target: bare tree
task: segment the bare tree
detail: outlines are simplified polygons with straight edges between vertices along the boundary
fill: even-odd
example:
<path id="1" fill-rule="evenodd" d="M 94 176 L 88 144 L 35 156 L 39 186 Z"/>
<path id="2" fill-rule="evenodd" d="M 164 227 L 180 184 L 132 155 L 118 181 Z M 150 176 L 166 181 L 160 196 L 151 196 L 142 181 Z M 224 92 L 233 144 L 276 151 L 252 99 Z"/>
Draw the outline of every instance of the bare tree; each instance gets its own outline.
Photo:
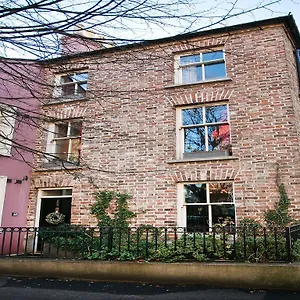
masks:
<path id="1" fill-rule="evenodd" d="M 46 92 L 54 88 L 53 83 L 45 82 L 37 66 L 41 64 L 43 60 L 57 57 L 62 54 L 61 43 L 68 39 L 80 38 L 85 50 L 93 50 L 143 41 L 158 37 L 197 31 L 223 25 L 232 18 L 246 14 L 254 14 L 259 10 L 273 10 L 274 5 L 278 4 L 282 0 L 266 0 L 254 1 L 248 8 L 241 8 L 239 0 L 228 1 L 224 0 L 212 1 L 211 5 L 208 1 L 189 0 L 91 0 L 83 2 L 79 0 L 3 0 L 0 6 L 0 40 L 2 51 L 0 64 L 1 82 L 0 109 L 1 117 L 7 124 L 20 126 L 24 123 L 32 128 L 48 132 L 49 128 L 43 125 L 46 122 L 53 122 L 58 121 L 38 109 L 36 104 L 44 103 L 50 100 L 53 94 Z M 4 148 L 12 144 L 16 152 L 13 158 L 33 165 L 30 156 L 49 157 L 50 154 L 35 149 L 33 141 L 21 133 L 19 140 L 12 141 L 12 135 L 0 129 L 0 143 Z M 144 58 L 138 53 L 133 53 L 130 59 L 135 60 L 137 64 L 144 64 Z M 128 91 L 116 89 L 109 91 L 109 94 L 125 95 Z M 29 57 L 29 60 L 15 59 L 8 59 L 12 56 L 18 56 Z M 63 164 L 64 160 L 60 157 L 54 157 Z M 18 89 L 22 90 L 23 95 L 18 95 Z M 153 55 L 151 59 L 159 59 Z M 118 64 L 126 63 L 118 60 Z"/>
<path id="2" fill-rule="evenodd" d="M 192 0 L 95 0 L 84 1 L 76 0 L 3 0 L 1 4 L 0 17 L 1 45 L 6 55 L 10 54 L 12 50 L 29 54 L 38 58 L 45 58 L 59 54 L 61 35 L 73 35 L 80 34 L 82 27 L 95 33 L 93 37 L 95 41 L 103 43 L 115 43 L 120 44 L 141 41 L 155 37 L 179 34 L 187 32 L 196 31 L 219 24 L 226 25 L 226 21 L 240 15 L 253 14 L 259 10 L 272 10 L 275 4 L 278 4 L 282 0 L 265 0 L 255 1 L 247 7 L 241 7 L 242 1 L 217 0 L 210 3 L 206 1 Z"/>

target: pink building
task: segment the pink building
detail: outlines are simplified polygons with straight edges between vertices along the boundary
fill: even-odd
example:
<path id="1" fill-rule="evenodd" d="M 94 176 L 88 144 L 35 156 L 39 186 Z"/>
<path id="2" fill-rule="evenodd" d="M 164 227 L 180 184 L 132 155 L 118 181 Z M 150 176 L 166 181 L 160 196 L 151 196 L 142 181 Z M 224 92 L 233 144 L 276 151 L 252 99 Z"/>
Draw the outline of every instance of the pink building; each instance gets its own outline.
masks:
<path id="1" fill-rule="evenodd" d="M 0 227 L 21 227 L 26 225 L 26 218 L 28 203 L 33 154 L 32 150 L 36 135 L 36 126 L 39 115 L 40 97 L 38 88 L 41 77 L 41 68 L 29 61 L 3 60 L 0 63 Z"/>

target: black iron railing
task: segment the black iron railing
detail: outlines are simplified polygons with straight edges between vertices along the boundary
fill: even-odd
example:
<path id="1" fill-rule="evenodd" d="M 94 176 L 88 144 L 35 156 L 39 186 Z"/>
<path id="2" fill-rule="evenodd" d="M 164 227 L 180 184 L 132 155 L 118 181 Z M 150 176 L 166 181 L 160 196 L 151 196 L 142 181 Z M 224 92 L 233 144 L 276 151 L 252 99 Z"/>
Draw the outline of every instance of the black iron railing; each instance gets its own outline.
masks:
<path id="1" fill-rule="evenodd" d="M 65 225 L 54 227 L 45 228 L 21 227 L 0 227 L 0 257 L 13 257 L 18 256 L 90 259 L 115 260 L 140 260 L 173 262 L 171 261 L 194 260 L 200 261 L 217 260 L 263 262 L 300 260 L 300 225 L 286 228 L 240 227 L 232 227 L 222 226 L 212 228 L 208 231 L 200 228 L 189 229 L 177 227 L 166 228 L 146 226 L 142 227 L 114 228 L 84 227 L 75 225 Z"/>

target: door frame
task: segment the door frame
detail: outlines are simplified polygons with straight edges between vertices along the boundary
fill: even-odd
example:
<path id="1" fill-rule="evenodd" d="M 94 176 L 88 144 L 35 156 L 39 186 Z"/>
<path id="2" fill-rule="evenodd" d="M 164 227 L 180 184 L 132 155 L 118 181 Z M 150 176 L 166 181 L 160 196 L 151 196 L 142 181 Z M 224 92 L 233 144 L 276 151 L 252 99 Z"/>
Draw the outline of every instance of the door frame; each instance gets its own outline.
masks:
<path id="1" fill-rule="evenodd" d="M 38 192 L 38 196 L 37 200 L 36 211 L 34 227 L 39 227 L 40 219 L 41 207 L 41 203 L 43 197 L 43 199 L 48 198 L 68 198 L 72 198 L 72 194 L 71 195 L 59 196 L 44 196 L 42 195 L 43 191 L 56 190 L 69 190 L 73 191 L 71 187 L 60 187 L 58 188 L 47 188 L 39 189 Z"/>

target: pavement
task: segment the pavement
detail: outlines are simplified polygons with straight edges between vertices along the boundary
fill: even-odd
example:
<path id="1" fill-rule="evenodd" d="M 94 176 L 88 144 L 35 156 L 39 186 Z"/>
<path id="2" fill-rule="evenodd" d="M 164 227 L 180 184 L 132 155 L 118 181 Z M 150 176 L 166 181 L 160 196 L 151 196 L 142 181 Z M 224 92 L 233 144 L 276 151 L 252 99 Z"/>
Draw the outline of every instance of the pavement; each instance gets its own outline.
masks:
<path id="1" fill-rule="evenodd" d="M 126 300 L 185 300 L 263 300 L 300 300 L 300 292 L 269 291 L 248 289 L 240 289 L 220 288 L 196 285 L 173 285 L 122 283 L 84 281 L 62 280 L 47 278 L 30 278 L 8 277 L 3 276 L 0 280 L 0 299 L 7 300 L 95 300 L 117 300 L 121 299 Z"/>

